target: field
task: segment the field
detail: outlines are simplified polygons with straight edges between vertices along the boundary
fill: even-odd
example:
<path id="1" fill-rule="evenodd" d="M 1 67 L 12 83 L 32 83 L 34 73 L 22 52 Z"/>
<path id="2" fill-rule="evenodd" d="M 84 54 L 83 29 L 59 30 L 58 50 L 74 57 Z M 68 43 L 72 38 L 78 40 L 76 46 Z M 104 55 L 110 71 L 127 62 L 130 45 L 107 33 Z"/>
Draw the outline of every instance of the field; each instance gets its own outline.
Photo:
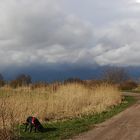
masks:
<path id="1" fill-rule="evenodd" d="M 106 111 L 111 107 L 112 107 L 116 106 L 121 103 L 122 99 L 122 97 L 119 91 L 115 86 L 107 84 L 103 84 L 92 87 L 86 86 L 82 84 L 74 83 L 64 84 L 61 85 L 55 90 L 50 87 L 48 87 L 32 89 L 29 87 L 25 87 L 13 89 L 9 87 L 5 87 L 0 89 L 0 127 L 1 125 L 0 131 L 0 135 L 2 135 L 5 139 L 5 137 L 10 140 L 13 135 L 17 128 L 18 124 L 23 124 L 21 123 L 25 122 L 26 117 L 32 115 L 37 117 L 43 124 L 47 119 L 51 122 L 61 121 L 68 120 L 76 118 L 80 118 L 84 116 L 88 116 L 91 114 L 98 114 L 102 112 Z M 15 135 L 19 135 L 21 134 L 17 134 Z"/>

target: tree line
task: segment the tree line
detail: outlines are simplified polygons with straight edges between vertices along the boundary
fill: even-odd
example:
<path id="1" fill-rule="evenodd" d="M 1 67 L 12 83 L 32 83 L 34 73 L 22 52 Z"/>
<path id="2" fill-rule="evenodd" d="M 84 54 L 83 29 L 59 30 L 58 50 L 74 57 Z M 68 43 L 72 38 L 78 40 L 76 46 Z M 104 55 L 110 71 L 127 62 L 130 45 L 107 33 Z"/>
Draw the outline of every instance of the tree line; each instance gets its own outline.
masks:
<path id="1" fill-rule="evenodd" d="M 103 82 L 107 82 L 107 83 L 119 85 L 121 88 L 122 89 L 129 89 L 134 88 L 138 86 L 138 84 L 132 80 L 131 79 L 128 73 L 124 68 L 116 67 L 111 67 L 104 69 L 104 71 L 102 72 L 101 79 L 99 80 L 94 80 L 96 79 L 90 80 L 82 80 L 79 78 L 69 78 L 65 80 L 62 82 L 61 83 L 65 84 L 70 83 L 74 83 L 72 82 L 87 84 L 87 83 L 91 85 L 99 84 Z M 40 82 L 32 83 L 32 79 L 30 75 L 24 74 L 20 74 L 13 80 L 7 82 L 4 78 L 2 74 L 0 74 L 0 87 L 2 87 L 7 84 L 13 88 L 25 86 L 28 86 L 32 84 L 35 87 L 44 87 L 48 85 L 48 83 L 46 82 Z M 59 83 L 61 82 L 57 82 L 55 83 Z"/>

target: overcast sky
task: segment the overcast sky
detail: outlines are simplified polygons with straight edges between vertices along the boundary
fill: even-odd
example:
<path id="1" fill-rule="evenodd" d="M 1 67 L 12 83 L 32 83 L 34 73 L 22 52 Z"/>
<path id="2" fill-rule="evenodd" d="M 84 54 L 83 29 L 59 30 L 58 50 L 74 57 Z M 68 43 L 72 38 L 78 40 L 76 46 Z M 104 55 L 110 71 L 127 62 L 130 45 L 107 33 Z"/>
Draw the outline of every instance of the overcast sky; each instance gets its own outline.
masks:
<path id="1" fill-rule="evenodd" d="M 79 67 L 87 65 L 93 67 L 98 65 L 101 66 L 107 65 L 126 66 L 140 66 L 140 0 L 0 0 L 0 70 L 5 70 L 12 67 L 17 68 L 31 67 L 36 65 L 53 66 L 63 65 L 67 65 Z"/>

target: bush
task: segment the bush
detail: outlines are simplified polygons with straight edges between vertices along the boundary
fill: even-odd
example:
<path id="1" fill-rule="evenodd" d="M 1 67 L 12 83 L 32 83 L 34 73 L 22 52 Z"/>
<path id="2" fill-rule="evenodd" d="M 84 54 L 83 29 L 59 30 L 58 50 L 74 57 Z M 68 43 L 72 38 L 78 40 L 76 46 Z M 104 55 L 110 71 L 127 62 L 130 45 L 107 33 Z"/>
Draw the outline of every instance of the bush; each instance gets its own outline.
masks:
<path id="1" fill-rule="evenodd" d="M 127 81 L 125 81 L 125 82 L 119 85 L 119 88 L 122 90 L 132 90 L 138 87 L 138 84 L 135 82 L 131 80 Z"/>

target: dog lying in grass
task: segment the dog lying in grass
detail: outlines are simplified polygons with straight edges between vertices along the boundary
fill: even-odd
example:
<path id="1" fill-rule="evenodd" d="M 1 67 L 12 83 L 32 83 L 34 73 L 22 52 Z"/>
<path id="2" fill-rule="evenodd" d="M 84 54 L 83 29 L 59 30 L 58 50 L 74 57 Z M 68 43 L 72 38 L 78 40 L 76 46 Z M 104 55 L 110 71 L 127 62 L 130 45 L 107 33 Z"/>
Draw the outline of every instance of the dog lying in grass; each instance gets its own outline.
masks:
<path id="1" fill-rule="evenodd" d="M 30 116 L 29 116 L 26 121 L 26 123 L 24 123 L 25 127 L 25 133 L 27 130 L 27 128 L 29 128 L 29 132 L 32 132 L 33 127 L 34 129 L 35 133 L 37 129 L 39 132 L 43 132 L 44 128 L 36 117 Z"/>

